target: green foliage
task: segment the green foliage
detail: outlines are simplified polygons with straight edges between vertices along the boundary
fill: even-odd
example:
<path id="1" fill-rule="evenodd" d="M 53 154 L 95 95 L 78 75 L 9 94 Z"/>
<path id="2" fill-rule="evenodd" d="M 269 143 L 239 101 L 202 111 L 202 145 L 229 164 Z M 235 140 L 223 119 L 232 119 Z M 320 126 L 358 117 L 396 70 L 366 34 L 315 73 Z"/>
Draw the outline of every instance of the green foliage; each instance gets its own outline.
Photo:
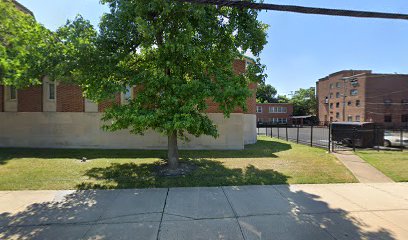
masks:
<path id="1" fill-rule="evenodd" d="M 276 103 L 277 101 L 276 97 L 277 91 L 274 87 L 269 84 L 268 84 L 263 83 L 258 86 L 256 96 L 257 102 L 262 103 Z"/>
<path id="2" fill-rule="evenodd" d="M 55 53 L 53 50 L 55 45 L 56 39 L 51 32 L 35 21 L 34 17 L 17 9 L 12 1 L 6 0 L 1 0 L 0 5 L 0 84 L 9 85 L 14 85 L 18 87 L 23 87 L 35 84 L 39 84 L 43 75 L 52 64 L 50 60 Z"/>
<path id="3" fill-rule="evenodd" d="M 53 73 L 54 77 L 72 79 L 82 87 L 87 97 L 99 101 L 113 97 L 119 92 L 126 92 L 126 86 L 138 86 L 138 93 L 126 105 L 116 106 L 106 111 L 103 119 L 109 123 L 104 128 L 113 131 L 129 128 L 132 133 L 141 134 L 149 128 L 167 135 L 176 131 L 180 139 L 186 139 L 187 133 L 197 136 L 204 134 L 216 137 L 218 133 L 216 127 L 204 112 L 207 108 L 206 100 L 210 99 L 219 104 L 226 117 L 239 106 L 246 110 L 246 100 L 251 94 L 248 88 L 248 83 L 256 81 L 260 83 L 263 79 L 263 68 L 258 57 L 245 74 L 235 75 L 232 66 L 234 59 L 241 58 L 241 53 L 249 50 L 257 57 L 266 43 L 266 26 L 257 20 L 257 10 L 241 9 L 158 0 L 141 0 L 137 1 L 119 0 L 102 0 L 102 4 L 107 4 L 111 11 L 103 16 L 100 23 L 100 32 L 96 31 L 89 22 L 80 17 L 68 23 L 57 31 L 60 42 L 61 56 Z"/>
<path id="4" fill-rule="evenodd" d="M 302 88 L 295 92 L 295 93 L 290 100 L 290 101 L 294 106 L 294 116 L 315 115 L 317 112 L 317 101 L 315 93 L 315 89 L 316 88 L 312 87 L 308 89 L 302 89 Z"/>

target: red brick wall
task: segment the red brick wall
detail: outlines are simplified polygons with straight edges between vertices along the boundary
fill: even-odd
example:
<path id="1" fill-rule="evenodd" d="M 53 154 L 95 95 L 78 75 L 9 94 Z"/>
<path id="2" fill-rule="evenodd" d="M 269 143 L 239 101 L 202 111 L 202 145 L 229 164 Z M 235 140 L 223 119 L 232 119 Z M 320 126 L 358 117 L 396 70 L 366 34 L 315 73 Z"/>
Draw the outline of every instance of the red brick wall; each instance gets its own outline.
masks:
<path id="1" fill-rule="evenodd" d="M 57 92 L 56 96 L 57 102 L 57 112 L 84 112 L 84 99 L 83 97 L 81 88 L 79 86 L 72 84 L 61 83 L 57 85 Z"/>
<path id="2" fill-rule="evenodd" d="M 0 87 L 0 112 L 3 112 L 4 110 L 4 102 L 3 104 L 4 98 L 4 88 L 1 84 Z"/>
<path id="3" fill-rule="evenodd" d="M 401 115 L 408 114 L 408 105 L 401 104 L 403 100 L 408 101 L 408 75 L 390 74 L 373 74 L 367 77 L 366 92 L 366 101 L 367 103 L 365 108 L 367 119 L 365 120 L 381 123 L 388 127 L 397 127 L 401 125 Z M 384 115 L 389 115 L 393 118 L 391 123 L 384 123 Z M 391 104 L 385 104 L 385 101 L 391 101 Z"/>
<path id="4" fill-rule="evenodd" d="M 98 111 L 100 112 L 104 112 L 106 108 L 108 108 L 112 106 L 112 105 L 116 103 L 116 104 L 120 104 L 121 102 L 120 94 L 117 94 L 114 100 L 105 100 L 99 103 L 98 106 Z"/>
<path id="5" fill-rule="evenodd" d="M 255 105 L 257 106 L 261 106 L 262 108 L 262 113 L 256 113 L 257 121 L 262 118 L 263 122 L 268 122 L 271 120 L 269 119 L 278 118 L 285 118 L 289 121 L 287 122 L 290 123 L 292 122 L 291 116 L 293 116 L 293 104 L 275 103 L 271 103 L 261 104 L 259 103 Z M 285 113 L 269 113 L 269 107 L 285 107 L 287 108 L 287 112 Z"/>
<path id="6" fill-rule="evenodd" d="M 20 112 L 42 112 L 42 101 L 43 97 L 42 92 L 42 85 L 37 85 L 39 86 L 32 86 L 25 89 L 22 89 L 18 90 L 17 99 L 18 97 L 17 106 L 17 111 Z"/>

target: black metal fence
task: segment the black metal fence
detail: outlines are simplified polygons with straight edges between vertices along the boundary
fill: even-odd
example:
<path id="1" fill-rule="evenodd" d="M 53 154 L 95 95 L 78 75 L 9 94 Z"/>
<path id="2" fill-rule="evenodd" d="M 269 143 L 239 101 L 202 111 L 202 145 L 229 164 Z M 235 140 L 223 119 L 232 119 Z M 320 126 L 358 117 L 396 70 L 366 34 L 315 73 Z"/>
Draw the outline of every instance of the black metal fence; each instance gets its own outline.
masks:
<path id="1" fill-rule="evenodd" d="M 315 125 L 294 125 L 258 124 L 257 129 L 258 135 L 262 135 L 307 145 L 314 147 L 318 147 L 326 149 L 331 152 L 346 150 L 372 149 L 379 150 L 403 150 L 408 148 L 408 127 L 403 126 L 399 127 L 387 127 L 380 125 L 373 125 L 373 127 L 369 128 L 359 126 L 355 123 L 356 126 L 351 125 L 343 128 L 339 128 L 331 124 L 327 126 L 318 123 Z"/>

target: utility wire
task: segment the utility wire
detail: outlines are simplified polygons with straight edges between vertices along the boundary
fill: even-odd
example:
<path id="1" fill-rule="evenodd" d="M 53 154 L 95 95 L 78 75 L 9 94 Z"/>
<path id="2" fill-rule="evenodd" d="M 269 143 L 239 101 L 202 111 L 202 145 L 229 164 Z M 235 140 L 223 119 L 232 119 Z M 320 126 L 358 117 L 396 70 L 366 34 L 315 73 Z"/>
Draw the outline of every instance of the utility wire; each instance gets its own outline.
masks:
<path id="1" fill-rule="evenodd" d="M 281 11 L 308 14 L 328 15 L 333 16 L 344 16 L 348 17 L 369 18 L 380 18 L 385 19 L 404 20 L 408 20 L 408 14 L 392 13 L 379 12 L 363 11 L 336 9 L 320 8 L 299 6 L 293 5 L 283 5 L 264 3 L 255 3 L 246 1 L 236 0 L 178 0 L 176 1 L 184 2 L 200 4 L 204 4 L 242 8 L 265 10 Z"/>

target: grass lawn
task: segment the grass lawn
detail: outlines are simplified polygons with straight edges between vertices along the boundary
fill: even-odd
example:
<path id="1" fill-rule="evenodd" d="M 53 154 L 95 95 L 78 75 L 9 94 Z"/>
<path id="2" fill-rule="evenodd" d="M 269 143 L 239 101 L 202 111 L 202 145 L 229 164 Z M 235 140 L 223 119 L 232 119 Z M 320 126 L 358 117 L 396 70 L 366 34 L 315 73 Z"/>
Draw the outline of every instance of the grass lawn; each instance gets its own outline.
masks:
<path id="1" fill-rule="evenodd" d="M 356 153 L 366 161 L 375 167 L 393 180 L 399 182 L 408 182 L 408 151 L 401 152 L 391 151 L 382 151 L 378 152 L 374 151 L 362 151 Z"/>
<path id="2" fill-rule="evenodd" d="M 162 187 L 213 186 L 263 184 L 308 183 L 337 183 L 356 182 L 354 176 L 334 157 L 321 149 L 300 145 L 266 137 L 260 137 L 257 144 L 246 146 L 245 150 L 217 151 L 180 151 L 181 161 L 195 164 L 196 170 L 186 176 L 170 177 L 159 176 L 157 172 L 158 166 L 165 163 L 162 159 L 166 156 L 166 151 L 150 150 L 101 150 L 37 149 L 0 149 L 0 190 L 45 189 L 76 189 L 105 188 L 137 188 Z M 85 157 L 89 160 L 82 164 L 78 159 Z"/>

